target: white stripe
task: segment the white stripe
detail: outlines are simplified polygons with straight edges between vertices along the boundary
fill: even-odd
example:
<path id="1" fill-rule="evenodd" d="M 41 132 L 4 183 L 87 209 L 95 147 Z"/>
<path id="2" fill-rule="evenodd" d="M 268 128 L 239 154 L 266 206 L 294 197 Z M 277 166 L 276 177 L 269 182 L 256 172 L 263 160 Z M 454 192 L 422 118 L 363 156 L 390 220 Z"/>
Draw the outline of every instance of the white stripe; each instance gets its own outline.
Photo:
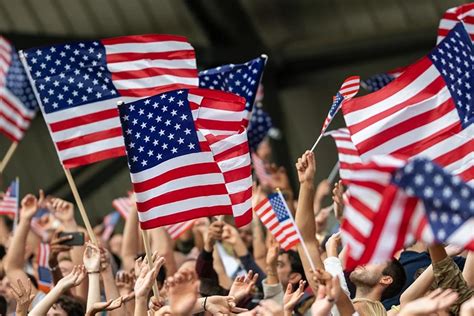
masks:
<path id="1" fill-rule="evenodd" d="M 146 212 L 138 212 L 140 222 L 144 222 L 162 217 L 179 213 L 198 208 L 215 206 L 224 205 L 230 206 L 231 204 L 228 195 L 224 194 L 225 195 L 218 195 L 198 197 L 177 202 L 166 204 L 161 206 L 155 207 L 151 209 Z"/>
<path id="2" fill-rule="evenodd" d="M 362 154 L 361 157 L 363 160 L 375 155 L 390 153 L 410 145 L 416 142 L 421 141 L 439 131 L 440 129 L 459 122 L 459 116 L 457 110 L 454 109 L 436 120 L 424 125 L 392 138 L 376 147 Z"/>
<path id="3" fill-rule="evenodd" d="M 362 161 L 359 156 L 354 155 L 340 154 L 339 155 L 339 161 L 342 162 L 351 164 L 356 163 L 362 163 Z"/>
<path id="4" fill-rule="evenodd" d="M 355 184 L 351 184 L 348 189 L 349 192 L 352 197 L 356 198 L 367 206 L 371 210 L 375 213 L 377 212 L 382 201 L 382 197 L 380 193 L 371 189 L 371 188 Z M 388 173 L 387 173 L 390 177 L 392 176 Z"/>
<path id="5" fill-rule="evenodd" d="M 128 61 L 112 63 L 108 63 L 107 67 L 112 73 L 116 72 L 129 71 L 142 70 L 152 68 L 179 69 L 196 69 L 196 59 L 180 59 L 176 60 L 158 59 L 154 60 L 146 59 L 147 60 L 141 59 L 134 61 Z"/>
<path id="6" fill-rule="evenodd" d="M 138 202 L 142 203 L 161 195 L 172 192 L 176 190 L 202 186 L 209 185 L 220 184 L 224 184 L 224 180 L 222 174 L 218 173 L 206 173 L 208 174 L 190 176 L 174 179 L 153 188 L 149 190 L 142 192 L 135 192 L 137 201 Z"/>
<path id="7" fill-rule="evenodd" d="M 10 90 L 5 88 L 1 88 L 0 91 L 5 97 L 7 99 L 14 104 L 16 109 L 22 114 L 26 117 L 31 118 L 35 116 L 36 111 L 32 110 L 29 109 L 24 106 L 20 99 L 19 99 L 13 94 L 12 94 Z"/>
<path id="8" fill-rule="evenodd" d="M 27 129 L 29 125 L 30 121 L 31 120 L 25 119 L 16 112 L 15 112 L 8 106 L 2 102 L 0 102 L 0 112 L 14 122 L 14 125 L 18 126 L 24 129 Z"/>
<path id="9" fill-rule="evenodd" d="M 23 136 L 23 131 L 20 130 L 17 126 L 13 125 L 2 117 L 0 117 L 0 123 L 1 129 L 3 129 L 5 130 L 11 134 L 17 139 L 21 139 Z"/>
<path id="10" fill-rule="evenodd" d="M 350 246 L 350 256 L 357 260 L 361 257 L 364 252 L 366 246 L 355 239 L 354 239 L 352 235 L 344 230 L 345 229 L 341 229 L 341 238 L 344 246 Z"/>
<path id="11" fill-rule="evenodd" d="M 242 116 L 242 112 L 231 111 L 223 110 L 212 108 L 200 107 L 199 111 L 198 116 L 203 119 L 214 120 L 230 122 L 241 122 L 243 118 Z"/>
<path id="12" fill-rule="evenodd" d="M 124 147 L 123 136 L 118 136 L 120 137 L 110 138 L 90 143 L 76 147 L 71 148 L 59 151 L 59 155 L 61 156 L 61 161 L 65 160 L 79 157 L 95 153 L 101 151 L 116 148 Z"/>
<path id="13" fill-rule="evenodd" d="M 161 52 L 166 52 L 186 50 L 193 50 L 193 47 L 188 42 L 176 41 L 160 41 L 159 38 L 156 42 L 138 43 L 128 43 L 114 44 L 104 45 L 106 50 L 107 55 L 111 54 L 122 53 L 138 53 Z"/>
<path id="14" fill-rule="evenodd" d="M 368 219 L 350 205 L 346 205 L 344 209 L 345 217 L 346 219 L 350 219 L 350 221 L 354 227 L 358 228 L 357 229 L 364 237 L 368 238 L 370 235 L 372 231 L 373 225 L 372 221 Z"/>
<path id="15" fill-rule="evenodd" d="M 235 218 L 244 214 L 249 210 L 251 210 L 252 207 L 251 202 L 252 202 L 250 197 L 249 199 L 243 202 L 244 203 L 236 204 L 232 205 L 233 215 Z"/>
<path id="16" fill-rule="evenodd" d="M 148 169 L 135 173 L 131 173 L 132 182 L 135 183 L 143 182 L 153 178 L 160 174 L 164 173 L 168 170 L 173 170 L 180 167 L 184 166 L 188 166 L 194 164 L 214 162 L 214 160 L 211 152 L 200 152 L 196 153 L 193 153 L 174 158 L 167 161 L 163 162 L 158 165 Z"/>
<path id="17" fill-rule="evenodd" d="M 247 142 L 247 136 L 246 131 L 243 131 L 243 132 L 229 136 L 215 143 L 210 146 L 215 156 L 230 149 L 238 146 Z M 207 133 L 207 130 L 203 131 Z M 249 160 L 250 162 L 250 158 L 249 156 Z"/>
<path id="18" fill-rule="evenodd" d="M 93 133 L 107 130 L 121 126 L 120 120 L 117 115 L 117 117 L 112 118 L 92 123 L 81 125 L 77 127 L 72 127 L 68 129 L 56 132 L 52 132 L 52 139 L 57 142 L 74 138 L 91 134 Z"/>
<path id="19" fill-rule="evenodd" d="M 474 166 L 474 152 L 471 152 L 466 155 L 447 167 L 445 169 L 456 175 L 460 174 L 465 171 Z"/>
<path id="20" fill-rule="evenodd" d="M 189 93 L 188 96 L 188 101 L 191 102 L 195 103 L 199 105 L 200 105 L 202 101 L 205 98 L 203 97 L 202 96 Z"/>
<path id="21" fill-rule="evenodd" d="M 354 143 L 360 143 L 376 135 L 381 132 L 389 129 L 396 125 L 408 120 L 423 113 L 434 110 L 439 107 L 444 103 L 449 100 L 450 94 L 446 86 L 439 93 L 428 99 L 424 99 L 423 101 L 406 107 L 369 125 L 351 136 Z"/>
<path id="22" fill-rule="evenodd" d="M 463 247 L 470 243 L 474 238 L 473 236 L 474 226 L 474 218 L 472 217 L 465 222 L 457 229 L 455 231 L 447 240 L 447 243 Z"/>
<path id="23" fill-rule="evenodd" d="M 354 170 L 352 178 L 351 176 L 351 180 L 368 181 L 378 183 L 384 185 L 388 183 L 391 179 L 391 175 L 389 173 L 375 170 Z"/>
<path id="24" fill-rule="evenodd" d="M 198 82 L 198 78 L 190 78 L 182 77 L 171 75 L 160 75 L 156 76 L 151 76 L 143 78 L 128 79 L 120 80 L 114 80 L 113 82 L 115 86 L 118 90 L 138 89 L 145 88 L 150 88 L 168 85 L 173 84 L 185 84 L 190 85 L 197 86 Z"/>
<path id="25" fill-rule="evenodd" d="M 341 87 L 342 88 L 344 88 L 349 85 L 358 84 L 360 83 L 360 79 L 356 78 L 358 79 L 352 79 L 343 83 Z M 353 89 L 357 89 L 354 87 L 350 88 Z"/>
<path id="26" fill-rule="evenodd" d="M 398 91 L 389 97 L 382 100 L 381 101 L 370 106 L 344 115 L 344 116 L 349 127 L 350 126 L 363 121 L 377 113 L 381 113 L 395 106 L 408 100 L 416 95 L 440 76 L 438 71 L 434 65 L 431 65 L 424 73 L 419 76 L 407 86 L 403 89 Z"/>
<path id="27" fill-rule="evenodd" d="M 66 109 L 55 112 L 45 113 L 45 119 L 47 123 L 53 123 L 62 121 L 86 115 L 104 111 L 107 110 L 117 108 L 117 102 L 119 101 L 130 102 L 135 100 L 138 98 L 122 97 L 110 99 L 103 101 L 95 102 Z"/>
<path id="28" fill-rule="evenodd" d="M 232 194 L 245 191 L 249 189 L 251 187 L 252 183 L 252 176 L 250 175 L 246 178 L 242 179 L 232 182 L 228 183 L 227 189 L 229 194 Z"/>
<path id="29" fill-rule="evenodd" d="M 226 172 L 240 168 L 246 166 L 250 166 L 250 159 L 248 153 L 246 153 L 242 155 L 234 158 L 227 159 L 223 161 L 218 162 L 218 165 L 222 172 Z"/>

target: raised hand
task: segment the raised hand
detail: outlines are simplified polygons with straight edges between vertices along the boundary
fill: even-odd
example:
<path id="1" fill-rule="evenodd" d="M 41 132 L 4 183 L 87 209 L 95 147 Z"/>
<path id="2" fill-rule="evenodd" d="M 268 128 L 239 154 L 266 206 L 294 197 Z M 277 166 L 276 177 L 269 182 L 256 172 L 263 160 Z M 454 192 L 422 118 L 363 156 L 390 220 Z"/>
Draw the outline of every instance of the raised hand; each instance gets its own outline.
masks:
<path id="1" fill-rule="evenodd" d="M 186 270 L 182 270 L 184 271 L 177 272 L 174 276 L 167 279 L 167 285 L 169 289 L 169 299 L 171 311 L 171 315 L 190 315 L 193 308 L 197 300 L 198 296 L 198 289 L 199 285 L 195 271 Z"/>
<path id="2" fill-rule="evenodd" d="M 108 250 L 102 247 L 100 247 L 100 271 L 102 272 L 108 269 L 111 269 L 111 259 L 110 254 Z"/>
<path id="3" fill-rule="evenodd" d="M 116 285 L 119 291 L 120 295 L 126 295 L 133 291 L 134 283 L 134 277 L 132 274 L 125 271 L 119 271 L 116 275 Z"/>
<path id="4" fill-rule="evenodd" d="M 280 248 L 278 242 L 273 238 L 271 238 L 270 244 L 267 251 L 266 262 L 267 266 L 271 267 L 276 266 Z"/>
<path id="5" fill-rule="evenodd" d="M 341 236 L 340 232 L 337 232 L 330 237 L 326 243 L 326 248 L 327 256 L 330 257 L 338 257 L 338 249 L 341 244 Z"/>
<path id="6" fill-rule="evenodd" d="M 87 242 L 86 244 L 86 248 L 84 252 L 83 259 L 84 265 L 87 270 L 88 273 L 96 273 L 100 272 L 100 249 L 92 243 L 91 242 Z"/>
<path id="7" fill-rule="evenodd" d="M 304 293 L 304 289 L 306 282 L 307 281 L 300 280 L 299 285 L 296 291 L 293 292 L 293 286 L 290 282 L 288 285 L 283 298 L 284 310 L 287 313 L 291 315 L 292 312 L 294 308 L 300 299 L 303 297 Z"/>
<path id="8" fill-rule="evenodd" d="M 328 195 L 331 191 L 331 189 L 329 181 L 326 179 L 324 179 L 318 184 L 315 195 L 315 199 L 317 200 L 321 200 L 324 196 Z"/>
<path id="9" fill-rule="evenodd" d="M 331 309 L 337 301 L 342 292 L 342 291 L 338 277 L 334 277 L 326 281 L 325 284 L 321 284 L 318 289 L 318 293 L 315 301 L 312 306 L 312 316 L 327 316 Z M 323 280 L 327 278 L 327 274 L 323 273 Z"/>
<path id="10" fill-rule="evenodd" d="M 222 239 L 222 236 L 224 224 L 222 221 L 215 221 L 209 225 L 207 233 L 205 236 L 204 241 L 204 249 L 209 252 L 212 252 L 215 242 Z"/>
<path id="11" fill-rule="evenodd" d="M 74 214 L 74 205 L 70 202 L 63 200 L 59 198 L 52 198 L 50 202 L 50 207 L 54 215 L 63 225 L 73 223 L 75 223 Z"/>
<path id="12" fill-rule="evenodd" d="M 155 281 L 161 266 L 165 263 L 165 259 L 163 257 L 159 257 L 154 254 L 155 259 L 153 262 L 152 269 L 149 269 L 147 260 L 139 260 L 138 275 L 134 287 L 135 297 L 143 299 L 148 297 L 149 292 L 150 292 Z"/>
<path id="13" fill-rule="evenodd" d="M 229 296 L 208 296 L 206 302 L 205 310 L 209 311 L 213 315 L 230 315 L 233 313 L 240 313 L 248 310 L 247 309 L 241 308 L 236 307 L 235 297 Z"/>
<path id="14" fill-rule="evenodd" d="M 450 289 L 445 290 L 438 288 L 432 292 L 428 295 L 415 300 L 410 302 L 403 307 L 401 311 L 398 315 L 401 316 L 415 316 L 430 315 L 431 313 L 435 313 L 445 311 L 453 304 L 455 303 L 458 297 L 457 293 Z"/>
<path id="15" fill-rule="evenodd" d="M 102 302 L 97 302 L 93 304 L 92 304 L 91 308 L 87 311 L 87 316 L 92 316 L 100 312 L 105 311 L 111 311 L 121 307 L 124 302 L 124 301 L 123 297 L 117 297 L 119 298 L 108 300 L 110 301 Z"/>
<path id="16" fill-rule="evenodd" d="M 306 151 L 298 160 L 296 164 L 296 168 L 298 172 L 298 178 L 300 183 L 307 183 L 312 185 L 313 183 L 316 170 L 316 165 L 315 158 L 313 153 L 309 151 Z"/>
<path id="17" fill-rule="evenodd" d="M 72 246 L 62 244 L 62 242 L 72 239 L 73 236 L 69 235 L 67 236 L 59 237 L 61 231 L 56 231 L 54 234 L 50 243 L 50 251 L 48 261 L 50 267 L 52 268 L 57 266 L 58 264 L 58 260 L 57 260 L 59 253 L 64 252 L 71 250 Z"/>
<path id="18" fill-rule="evenodd" d="M 70 273 L 59 280 L 56 286 L 61 287 L 63 287 L 65 291 L 71 288 L 79 285 L 85 278 L 87 274 L 87 272 L 84 266 L 80 265 L 76 265 Z"/>
<path id="19" fill-rule="evenodd" d="M 36 197 L 32 194 L 28 194 L 21 200 L 20 220 L 23 220 L 30 221 L 38 210 L 38 201 Z"/>
<path id="20" fill-rule="evenodd" d="M 239 233 L 237 229 L 231 225 L 227 224 L 226 223 L 223 227 L 223 231 L 221 235 L 221 239 L 231 245 L 235 245 L 237 241 L 240 237 Z"/>
<path id="21" fill-rule="evenodd" d="M 251 293 L 256 283 L 258 278 L 258 274 L 253 274 L 252 269 L 244 276 L 238 276 L 234 281 L 231 287 L 228 295 L 234 297 L 236 302 L 238 302 Z"/>
<path id="22" fill-rule="evenodd" d="M 32 292 L 31 281 L 28 279 L 26 286 L 26 289 L 20 279 L 17 279 L 18 288 L 16 288 L 11 284 L 9 284 L 10 289 L 13 296 L 16 302 L 16 315 L 22 316 L 26 316 L 28 312 L 28 309 L 35 296 Z"/>

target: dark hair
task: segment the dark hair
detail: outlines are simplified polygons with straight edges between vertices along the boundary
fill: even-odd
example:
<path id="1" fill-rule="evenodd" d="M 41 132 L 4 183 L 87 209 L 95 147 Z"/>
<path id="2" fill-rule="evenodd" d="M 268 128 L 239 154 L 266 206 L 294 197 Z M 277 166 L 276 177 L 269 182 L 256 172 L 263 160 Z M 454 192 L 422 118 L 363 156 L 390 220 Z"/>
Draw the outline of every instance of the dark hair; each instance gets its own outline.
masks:
<path id="1" fill-rule="evenodd" d="M 85 313 L 85 308 L 84 304 L 80 301 L 72 297 L 64 295 L 61 295 L 58 299 L 56 303 L 56 304 L 60 305 L 62 309 L 66 312 L 68 316 L 83 316 Z"/>
<path id="2" fill-rule="evenodd" d="M 381 301 L 385 300 L 395 296 L 401 291 L 406 281 L 406 274 L 404 269 L 401 263 L 397 259 L 393 258 L 392 260 L 387 263 L 387 267 L 383 270 L 382 275 L 392 277 L 393 281 L 382 293 Z"/>
<path id="3" fill-rule="evenodd" d="M 0 296 L 0 315 L 7 315 L 7 302 L 4 296 Z"/>
<path id="4" fill-rule="evenodd" d="M 34 288 L 38 289 L 38 283 L 36 278 L 32 275 L 28 273 L 26 273 L 27 277 L 30 279 L 31 283 L 32 284 Z"/>
<path id="5" fill-rule="evenodd" d="M 302 280 L 306 280 L 306 276 L 304 270 L 301 260 L 297 252 L 293 250 L 285 250 L 281 249 L 279 253 L 280 255 L 285 254 L 287 254 L 291 267 L 291 272 L 294 273 L 298 273 L 302 276 Z"/>

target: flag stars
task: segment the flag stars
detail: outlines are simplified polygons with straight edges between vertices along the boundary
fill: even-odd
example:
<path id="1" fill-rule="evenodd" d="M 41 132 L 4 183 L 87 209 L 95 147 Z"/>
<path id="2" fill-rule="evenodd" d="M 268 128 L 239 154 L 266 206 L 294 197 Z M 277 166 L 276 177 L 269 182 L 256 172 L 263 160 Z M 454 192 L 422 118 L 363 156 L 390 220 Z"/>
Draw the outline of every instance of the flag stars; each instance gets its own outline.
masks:
<path id="1" fill-rule="evenodd" d="M 187 115 L 186 114 L 182 114 L 180 117 L 182 121 L 188 120 L 187 119 Z"/>
<path id="2" fill-rule="evenodd" d="M 150 141 L 150 137 L 149 136 L 145 136 L 144 138 L 144 142 L 147 143 Z"/>
<path id="3" fill-rule="evenodd" d="M 170 103 L 174 101 L 175 97 L 171 96 L 170 96 L 168 100 L 169 102 Z"/>
<path id="4" fill-rule="evenodd" d="M 170 133 L 168 136 L 169 141 L 170 140 L 174 139 L 174 134 Z"/>
<path id="5" fill-rule="evenodd" d="M 184 139 L 182 138 L 180 138 L 177 140 L 179 144 L 183 144 L 184 143 Z"/>
<path id="6" fill-rule="evenodd" d="M 184 105 L 184 101 L 183 100 L 179 100 L 177 103 L 179 107 L 182 107 Z"/>
<path id="7" fill-rule="evenodd" d="M 191 131 L 189 128 L 186 128 L 184 131 L 185 134 L 188 135 L 192 132 Z"/>
<path id="8" fill-rule="evenodd" d="M 150 155 L 150 157 L 154 155 L 152 154 L 154 154 L 152 150 L 149 150 L 147 153 L 149 157 Z"/>
<path id="9" fill-rule="evenodd" d="M 163 111 L 161 112 L 167 112 L 168 107 L 167 106 L 163 106 L 161 110 Z"/>
<path id="10" fill-rule="evenodd" d="M 140 153 L 144 151 L 144 147 L 142 146 L 141 145 L 138 149 L 138 150 Z"/>
<path id="11" fill-rule="evenodd" d="M 176 123 L 174 127 L 176 129 L 174 130 L 179 130 L 181 127 L 181 125 L 177 123 Z"/>
<path id="12" fill-rule="evenodd" d="M 153 142 L 153 145 L 156 146 L 159 144 L 159 141 L 155 139 Z"/>
<path id="13" fill-rule="evenodd" d="M 147 164 L 147 160 L 142 160 L 141 164 L 142 166 L 146 166 Z"/>
<path id="14" fill-rule="evenodd" d="M 173 147 L 171 150 L 172 153 L 175 154 L 177 153 L 177 148 Z"/>
<path id="15" fill-rule="evenodd" d="M 137 156 L 133 156 L 132 158 L 132 162 L 137 162 L 138 161 L 138 157 Z"/>
<path id="16" fill-rule="evenodd" d="M 177 111 L 176 110 L 172 110 L 171 113 L 172 116 L 176 116 L 177 115 Z"/>
<path id="17" fill-rule="evenodd" d="M 195 148 L 195 144 L 191 143 L 190 142 L 188 146 L 190 150 L 194 149 Z"/>
<path id="18" fill-rule="evenodd" d="M 162 147 L 163 151 L 164 150 L 168 148 L 168 144 L 167 143 L 163 143 L 161 147 Z"/>

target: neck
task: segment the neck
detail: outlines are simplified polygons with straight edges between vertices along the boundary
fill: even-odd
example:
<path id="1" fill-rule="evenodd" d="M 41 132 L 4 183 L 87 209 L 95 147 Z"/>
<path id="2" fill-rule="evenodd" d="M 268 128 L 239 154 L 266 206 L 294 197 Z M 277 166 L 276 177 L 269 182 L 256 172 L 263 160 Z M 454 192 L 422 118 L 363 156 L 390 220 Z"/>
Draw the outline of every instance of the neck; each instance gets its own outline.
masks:
<path id="1" fill-rule="evenodd" d="M 376 301 L 380 301 L 381 297 L 381 293 L 380 292 L 376 287 L 374 288 L 362 286 L 357 286 L 356 291 L 355 298 L 362 298 L 371 300 Z"/>

